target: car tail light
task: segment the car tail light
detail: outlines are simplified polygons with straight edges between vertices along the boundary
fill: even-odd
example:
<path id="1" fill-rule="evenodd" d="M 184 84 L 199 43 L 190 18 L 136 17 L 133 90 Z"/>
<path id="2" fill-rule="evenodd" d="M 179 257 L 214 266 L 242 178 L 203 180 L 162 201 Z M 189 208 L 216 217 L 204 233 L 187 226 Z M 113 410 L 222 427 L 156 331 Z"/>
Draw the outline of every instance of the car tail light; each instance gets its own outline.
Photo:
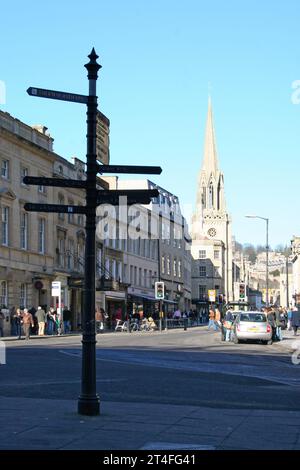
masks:
<path id="1" fill-rule="evenodd" d="M 240 331 L 240 325 L 237 325 L 236 327 L 237 331 Z"/>
<path id="2" fill-rule="evenodd" d="M 271 331 L 271 326 L 269 325 L 267 325 L 267 333 L 270 333 Z"/>

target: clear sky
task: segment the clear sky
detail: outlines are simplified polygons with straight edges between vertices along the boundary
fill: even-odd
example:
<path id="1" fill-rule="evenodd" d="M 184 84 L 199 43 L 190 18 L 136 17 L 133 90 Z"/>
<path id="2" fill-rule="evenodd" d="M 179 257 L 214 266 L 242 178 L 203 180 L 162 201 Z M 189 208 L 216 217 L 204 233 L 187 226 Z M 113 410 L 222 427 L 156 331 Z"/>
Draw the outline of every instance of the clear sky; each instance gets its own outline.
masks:
<path id="1" fill-rule="evenodd" d="M 86 70 L 83 66 L 92 47 L 96 49 L 103 67 L 98 82 L 99 107 L 111 120 L 111 164 L 160 164 L 163 168 L 163 174 L 154 178 L 157 183 L 180 197 L 181 203 L 195 204 L 196 182 L 202 159 L 204 130 L 207 110 L 208 86 L 210 81 L 220 165 L 224 173 L 227 204 L 233 220 L 233 232 L 237 240 L 243 243 L 263 244 L 265 240 L 264 221 L 243 218 L 245 214 L 250 213 L 270 218 L 270 244 L 288 243 L 293 234 L 300 234 L 299 206 L 300 192 L 300 105 L 292 102 L 292 83 L 300 78 L 300 0 L 209 0 L 160 0 L 58 1 L 44 2 L 29 0 L 1 4 L 0 79 L 6 86 L 6 101 L 0 108 L 29 124 L 45 123 L 54 139 L 54 150 L 67 159 L 74 155 L 85 160 L 85 106 L 75 104 L 29 97 L 26 93 L 28 85 L 87 94 Z"/>

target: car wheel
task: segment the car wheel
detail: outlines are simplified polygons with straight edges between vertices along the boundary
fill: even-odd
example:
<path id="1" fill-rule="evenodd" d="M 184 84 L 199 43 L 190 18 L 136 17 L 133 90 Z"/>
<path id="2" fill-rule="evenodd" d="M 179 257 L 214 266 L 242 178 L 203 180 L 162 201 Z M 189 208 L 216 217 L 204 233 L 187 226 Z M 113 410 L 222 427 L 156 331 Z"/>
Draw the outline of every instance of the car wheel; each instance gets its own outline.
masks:
<path id="1" fill-rule="evenodd" d="M 240 342 L 240 340 L 235 336 L 234 335 L 233 342 L 235 344 L 239 344 Z"/>
<path id="2" fill-rule="evenodd" d="M 272 345 L 273 342 L 272 339 L 268 341 L 266 341 L 267 346 L 268 345 Z"/>

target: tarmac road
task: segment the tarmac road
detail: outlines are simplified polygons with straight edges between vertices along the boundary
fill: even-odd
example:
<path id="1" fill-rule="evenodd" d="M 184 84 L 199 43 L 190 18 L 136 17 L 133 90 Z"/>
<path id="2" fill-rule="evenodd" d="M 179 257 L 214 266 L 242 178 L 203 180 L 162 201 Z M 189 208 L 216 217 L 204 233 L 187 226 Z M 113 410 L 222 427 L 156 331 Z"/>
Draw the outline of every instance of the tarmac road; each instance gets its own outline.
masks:
<path id="1" fill-rule="evenodd" d="M 278 410 L 300 410 L 300 402 L 299 398 L 300 384 L 299 366 L 292 365 L 291 354 L 276 344 L 269 346 L 258 344 L 228 344 L 220 342 L 219 334 L 207 331 L 204 327 L 187 330 L 171 330 L 161 333 L 115 333 L 98 335 L 97 354 L 97 382 L 98 392 L 102 400 L 177 404 L 216 407 L 255 409 L 260 408 Z M 81 372 L 81 350 L 80 337 L 34 338 L 25 344 L 25 340 L 7 342 L 7 365 L 1 369 L 0 395 L 34 398 L 69 399 L 76 399 L 80 392 Z"/>

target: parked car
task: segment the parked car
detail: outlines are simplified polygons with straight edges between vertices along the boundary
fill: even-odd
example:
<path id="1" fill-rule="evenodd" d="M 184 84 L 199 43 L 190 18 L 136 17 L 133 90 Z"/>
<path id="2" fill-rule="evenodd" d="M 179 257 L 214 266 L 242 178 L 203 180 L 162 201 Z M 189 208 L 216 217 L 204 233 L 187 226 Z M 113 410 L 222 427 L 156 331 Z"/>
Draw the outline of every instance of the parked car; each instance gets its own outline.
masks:
<path id="1" fill-rule="evenodd" d="M 247 312 L 239 312 L 234 323 L 233 336 L 233 340 L 236 345 L 242 340 L 255 340 L 263 342 L 265 344 L 272 344 L 272 330 L 271 326 L 268 321 L 265 313 L 258 311 L 251 311 Z"/>

